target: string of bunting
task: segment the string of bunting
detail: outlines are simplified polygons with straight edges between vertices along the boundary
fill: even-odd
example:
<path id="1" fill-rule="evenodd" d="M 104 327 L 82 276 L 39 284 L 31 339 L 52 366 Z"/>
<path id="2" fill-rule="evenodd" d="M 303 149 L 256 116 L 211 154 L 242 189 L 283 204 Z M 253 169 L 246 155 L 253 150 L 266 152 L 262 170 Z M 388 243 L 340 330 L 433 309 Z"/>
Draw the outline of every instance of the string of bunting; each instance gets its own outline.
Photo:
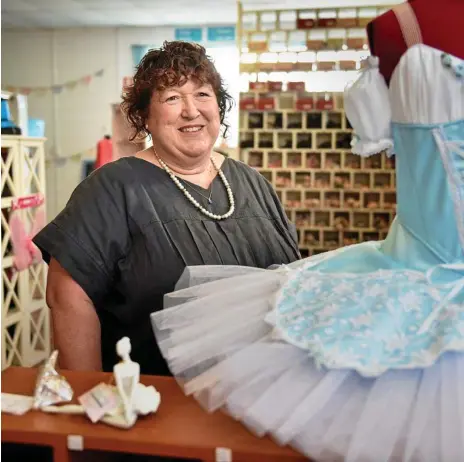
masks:
<path id="1" fill-rule="evenodd" d="M 102 77 L 105 73 L 105 69 L 100 69 L 92 74 L 86 75 L 77 79 L 68 81 L 62 84 L 58 84 L 50 86 L 42 87 L 14 86 L 9 85 L 5 87 L 6 90 L 13 93 L 17 93 L 21 94 L 26 95 L 34 94 L 39 96 L 43 96 L 50 92 L 53 94 L 61 94 L 65 90 L 73 90 L 79 86 L 79 85 L 83 85 L 87 86 L 96 78 Z"/>
<path id="2" fill-rule="evenodd" d="M 97 148 L 93 147 L 88 149 L 68 156 L 56 157 L 51 156 L 46 158 L 45 161 L 46 164 L 52 164 L 61 165 L 66 163 L 69 161 L 80 162 L 86 159 L 90 156 L 92 158 L 96 156 L 96 149 Z"/>

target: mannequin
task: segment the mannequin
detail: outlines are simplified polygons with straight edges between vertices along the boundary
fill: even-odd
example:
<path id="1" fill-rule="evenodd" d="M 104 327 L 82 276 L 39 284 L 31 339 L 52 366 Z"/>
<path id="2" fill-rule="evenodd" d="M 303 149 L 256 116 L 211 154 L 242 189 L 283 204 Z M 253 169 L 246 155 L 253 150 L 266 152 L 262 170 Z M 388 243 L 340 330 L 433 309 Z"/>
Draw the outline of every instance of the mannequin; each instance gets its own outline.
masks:
<path id="1" fill-rule="evenodd" d="M 464 25 L 464 0 L 458 0 L 412 0 L 408 0 L 413 9 L 418 21 L 423 43 L 460 58 L 464 58 L 464 41 L 463 37 Z M 406 45 L 402 35 L 396 15 L 392 9 L 370 22 L 367 27 L 367 32 L 371 53 L 379 58 L 379 69 L 388 84 L 392 74 L 401 57 L 406 50 Z"/>
<path id="2" fill-rule="evenodd" d="M 96 169 L 112 161 L 113 159 L 113 153 L 111 135 L 105 135 L 97 144 L 97 156 L 95 164 L 93 169 Z"/>

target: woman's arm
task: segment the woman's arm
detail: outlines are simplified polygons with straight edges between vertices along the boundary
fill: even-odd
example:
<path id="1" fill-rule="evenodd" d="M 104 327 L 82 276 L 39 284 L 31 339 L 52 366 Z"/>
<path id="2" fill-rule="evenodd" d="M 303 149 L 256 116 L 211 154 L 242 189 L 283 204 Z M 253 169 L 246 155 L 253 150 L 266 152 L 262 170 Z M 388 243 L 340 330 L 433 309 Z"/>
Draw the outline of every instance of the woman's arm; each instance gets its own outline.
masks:
<path id="1" fill-rule="evenodd" d="M 117 290 L 115 283 L 118 272 L 118 262 L 124 258 L 130 247 L 130 234 L 128 222 L 125 186 L 130 180 L 130 171 L 126 168 L 127 164 L 114 162 L 107 164 L 94 172 L 77 186 L 66 206 L 57 216 L 34 237 L 33 241 L 41 250 L 44 261 L 49 264 L 46 298 L 52 314 L 54 341 L 59 352 L 59 362 L 62 367 L 70 369 L 102 370 L 102 347 L 101 342 L 102 332 L 98 315 L 105 305 L 105 298 Z"/>
<path id="2" fill-rule="evenodd" d="M 101 330 L 99 320 L 92 302 L 80 285 L 74 281 L 67 271 L 52 257 L 49 267 L 46 293 L 47 303 L 51 310 L 53 329 L 53 338 L 55 347 L 59 352 L 58 361 L 61 368 L 72 370 L 93 370 L 98 371 L 102 370 L 101 347 Z"/>

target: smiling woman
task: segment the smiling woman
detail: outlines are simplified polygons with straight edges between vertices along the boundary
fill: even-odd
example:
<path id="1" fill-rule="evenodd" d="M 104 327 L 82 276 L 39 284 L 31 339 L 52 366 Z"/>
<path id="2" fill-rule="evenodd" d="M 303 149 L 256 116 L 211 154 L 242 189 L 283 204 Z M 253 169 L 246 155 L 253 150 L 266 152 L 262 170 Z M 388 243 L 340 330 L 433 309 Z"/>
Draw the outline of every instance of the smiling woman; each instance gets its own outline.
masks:
<path id="1" fill-rule="evenodd" d="M 226 117 L 233 101 L 225 89 L 222 79 L 202 46 L 184 42 L 167 42 L 159 49 L 150 50 L 138 65 L 133 84 L 123 96 L 123 108 L 136 137 L 151 136 L 153 146 L 130 157 L 125 157 L 97 169 L 77 187 L 64 210 L 34 239 L 49 264 L 47 298 L 52 313 L 55 345 L 60 351 L 61 366 L 70 369 L 111 369 L 116 361 L 115 344 L 122 336 L 130 337 L 133 348 L 132 358 L 140 364 L 142 374 L 170 374 L 151 331 L 150 313 L 162 309 L 164 295 L 173 291 L 186 266 L 211 265 L 229 265 L 261 268 L 293 262 L 299 258 L 296 234 L 270 184 L 250 167 L 212 151 L 221 130 L 227 131 Z"/>
<path id="2" fill-rule="evenodd" d="M 194 81 L 197 87 L 207 87 L 205 88 L 197 88 L 197 98 L 203 97 L 204 102 L 209 102 L 210 115 L 218 116 L 226 136 L 229 127 L 226 121 L 226 117 L 233 104 L 233 100 L 224 87 L 223 80 L 217 71 L 213 63 L 206 55 L 205 49 L 201 45 L 185 42 L 166 42 L 164 48 L 149 50 L 139 63 L 134 79 L 134 84 L 123 97 L 123 106 L 135 131 L 134 136 L 154 134 L 147 125 L 150 115 L 151 103 L 170 100 L 171 104 L 182 99 L 182 94 L 188 93 L 191 88 L 177 94 L 188 81 Z M 157 98 L 152 98 L 153 87 L 156 82 Z M 214 136 L 218 136 L 218 131 Z"/>

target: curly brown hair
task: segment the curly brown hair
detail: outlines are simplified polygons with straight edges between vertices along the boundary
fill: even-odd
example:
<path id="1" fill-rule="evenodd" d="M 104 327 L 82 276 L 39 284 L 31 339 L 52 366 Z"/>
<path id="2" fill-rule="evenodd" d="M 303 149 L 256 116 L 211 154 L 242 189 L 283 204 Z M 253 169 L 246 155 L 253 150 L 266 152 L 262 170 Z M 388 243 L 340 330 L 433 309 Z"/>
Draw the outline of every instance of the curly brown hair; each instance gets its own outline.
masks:
<path id="1" fill-rule="evenodd" d="M 220 122 L 223 128 L 223 135 L 226 136 L 229 126 L 226 121 L 226 116 L 233 104 L 233 99 L 225 88 L 223 80 L 217 71 L 211 59 L 207 56 L 205 48 L 198 44 L 180 41 L 164 41 L 162 48 L 149 50 L 138 64 L 132 85 L 126 88 L 123 94 L 121 107 L 134 131 L 130 139 L 143 138 L 150 135 L 146 127 L 146 123 L 149 113 L 150 102 L 154 91 L 160 91 L 173 86 L 182 86 L 189 79 L 194 79 L 202 83 L 207 83 L 212 86 L 218 102 L 220 117 Z"/>

